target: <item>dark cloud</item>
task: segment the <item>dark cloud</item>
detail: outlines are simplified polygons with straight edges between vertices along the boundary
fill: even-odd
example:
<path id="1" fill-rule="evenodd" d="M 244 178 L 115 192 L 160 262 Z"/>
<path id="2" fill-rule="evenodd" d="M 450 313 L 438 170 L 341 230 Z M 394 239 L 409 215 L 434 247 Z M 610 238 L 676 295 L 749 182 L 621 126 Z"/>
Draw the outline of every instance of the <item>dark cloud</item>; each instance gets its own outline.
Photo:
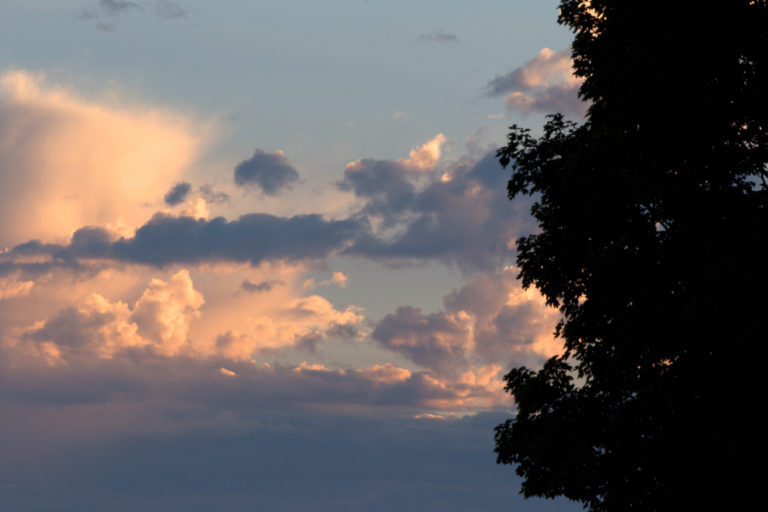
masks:
<path id="1" fill-rule="evenodd" d="M 253 157 L 237 165 L 234 171 L 234 180 L 237 186 L 254 186 L 258 188 L 264 193 L 271 196 L 277 195 L 281 191 L 292 186 L 299 178 L 299 174 L 281 152 L 268 153 L 256 148 Z"/>
<path id="2" fill-rule="evenodd" d="M 385 224 L 390 225 L 395 221 L 395 215 L 412 205 L 415 195 L 415 186 L 410 182 L 409 169 L 400 162 L 385 160 L 363 159 L 349 164 L 344 172 L 344 178 L 336 184 L 340 190 L 353 192 L 356 196 L 368 199 L 363 214 L 383 215 Z"/>
<path id="3" fill-rule="evenodd" d="M 0 497 L 6 510 L 54 510 L 60 512 L 141 510 L 175 512 L 201 512 L 213 510 L 275 510 L 281 512 L 359 510 L 383 512 L 395 509 L 405 512 L 464 512 L 468 510 L 498 510 L 509 508 L 534 512 L 576 512 L 580 505 L 562 500 L 524 499 L 519 493 L 520 482 L 513 469 L 494 464 L 492 428 L 509 417 L 508 411 L 486 413 L 449 420 L 421 419 L 396 415 L 331 414 L 309 409 L 299 412 L 263 408 L 230 410 L 234 404 L 220 405 L 168 400 L 168 390 L 185 386 L 184 372 L 172 372 L 159 399 L 142 401 L 136 388 L 113 389 L 122 399 L 113 405 L 95 402 L 82 406 L 58 406 L 29 413 L 27 406 L 3 397 L 0 433 L 5 441 L 0 466 Z M 213 380 L 216 388 L 238 390 L 237 380 L 222 376 Z M 148 371 L 151 382 L 162 380 Z M 79 427 L 85 434 L 72 437 Z M 182 376 L 182 384 L 169 381 Z M 148 422 L 158 426 L 147 430 Z"/>
<path id="4" fill-rule="evenodd" d="M 191 185 L 186 182 L 180 182 L 175 185 L 165 194 L 164 199 L 165 203 L 171 206 L 177 205 L 181 203 L 186 199 L 189 194 L 191 190 Z"/>
<path id="5" fill-rule="evenodd" d="M 326 220 L 319 215 L 301 215 L 289 218 L 263 214 L 249 214 L 232 221 L 219 218 L 208 220 L 158 214 L 138 230 L 133 238 L 112 240 L 106 231 L 97 227 L 87 227 L 77 231 L 68 245 L 47 244 L 33 240 L 15 247 L 6 258 L 28 254 L 47 254 L 61 260 L 96 258 L 160 265 L 214 261 L 258 262 L 281 259 L 297 260 L 322 258 L 334 252 L 370 259 L 389 265 L 414 264 L 431 260 L 439 261 L 469 273 L 499 268 L 511 263 L 514 257 L 514 240 L 522 234 L 536 229 L 529 215 L 530 201 L 508 202 L 505 187 L 507 176 L 491 151 L 478 162 L 464 158 L 443 169 L 418 170 L 401 161 L 364 159 L 349 164 L 337 185 L 339 189 L 351 192 L 364 201 L 363 205 L 345 220 Z"/>
<path id="6" fill-rule="evenodd" d="M 471 341 L 471 333 L 467 325 L 445 314 L 422 314 L 421 309 L 407 306 L 397 308 L 397 312 L 388 315 L 377 324 L 372 334 L 372 338 L 388 349 L 405 355 L 415 363 L 442 373 L 450 371 L 459 371 L 465 368 L 465 355 Z"/>
<path id="7" fill-rule="evenodd" d="M 66 308 L 46 320 L 39 328 L 29 331 L 23 335 L 22 340 L 38 343 L 52 342 L 69 351 L 77 352 L 85 348 L 100 336 L 99 331 L 102 327 L 114 320 L 114 315 L 107 313 L 92 312 L 86 315 L 75 308 Z"/>
<path id="8" fill-rule="evenodd" d="M 505 186 L 507 177 L 492 152 L 478 162 L 460 161 L 447 170 L 446 179 L 437 178 L 418 191 L 401 164 L 387 161 L 361 161 L 345 171 L 345 177 L 339 186 L 369 200 L 359 214 L 371 221 L 378 220 L 386 227 L 397 226 L 396 233 L 392 235 L 362 233 L 345 252 L 384 262 L 433 259 L 471 271 L 498 268 L 511 261 L 515 253 L 510 243 L 521 233 L 535 229 L 527 212 L 529 205 L 525 200 L 511 203 L 507 200 Z"/>
<path id="9" fill-rule="evenodd" d="M 441 31 L 425 33 L 419 35 L 419 41 L 424 42 L 458 42 L 458 38 L 455 34 Z"/>
<path id="10" fill-rule="evenodd" d="M 246 280 L 242 282 L 241 287 L 244 291 L 249 292 L 267 292 L 271 290 L 275 285 L 284 285 L 284 282 L 280 280 L 276 280 L 262 281 L 258 283 L 251 283 L 250 281 Z"/>
<path id="11" fill-rule="evenodd" d="M 523 78 L 524 68 L 520 67 L 504 75 L 498 75 L 491 80 L 486 86 L 486 94 L 490 96 L 500 96 L 514 91 L 527 90 L 530 88 L 524 82 Z"/>
<path id="12" fill-rule="evenodd" d="M 362 228 L 361 222 L 353 220 L 326 220 L 318 215 L 300 215 L 287 218 L 264 214 L 247 214 L 232 222 L 220 217 L 210 220 L 167 216 L 158 213 L 146 224 L 137 230 L 133 238 L 111 241 L 108 231 L 95 227 L 87 227 L 76 231 L 69 245 L 63 246 L 32 241 L 16 246 L 11 253 L 18 255 L 33 254 L 47 254 L 57 259 L 74 260 L 85 258 L 99 258 L 161 266 L 176 263 L 198 263 L 212 261 L 233 261 L 257 264 L 263 261 L 280 259 L 295 260 L 323 258 L 332 252 L 342 249 Z"/>
<path id="13" fill-rule="evenodd" d="M 330 337 L 334 336 L 349 340 L 358 339 L 360 334 L 358 327 L 352 324 L 342 324 L 334 323 L 331 327 L 327 329 L 325 334 Z"/>

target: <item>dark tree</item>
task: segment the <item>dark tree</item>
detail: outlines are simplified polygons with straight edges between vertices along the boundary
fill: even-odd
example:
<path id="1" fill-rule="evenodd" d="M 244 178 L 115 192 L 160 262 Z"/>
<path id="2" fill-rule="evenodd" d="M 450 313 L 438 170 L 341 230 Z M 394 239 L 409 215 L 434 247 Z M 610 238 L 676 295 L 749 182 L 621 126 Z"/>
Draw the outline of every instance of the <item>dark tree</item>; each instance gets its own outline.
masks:
<path id="1" fill-rule="evenodd" d="M 518 241 L 518 261 L 524 286 L 535 285 L 564 316 L 556 331 L 564 343 L 564 355 L 550 359 L 539 372 L 519 367 L 506 376 L 507 388 L 516 398 L 518 415 L 495 429 L 498 463 L 516 464 L 524 496 L 567 497 L 594 511 L 737 510 L 754 498 L 759 507 L 768 491 L 766 399 L 768 367 L 768 22 L 767 0 L 562 0 L 559 21 L 575 32 L 572 52 L 577 75 L 585 79 L 579 95 L 592 104 L 582 125 L 566 121 L 559 115 L 550 116 L 539 138 L 514 125 L 506 146 L 497 152 L 502 164 L 513 169 L 508 188 L 510 198 L 527 193 L 537 198 L 532 210 L 541 230 Z"/>

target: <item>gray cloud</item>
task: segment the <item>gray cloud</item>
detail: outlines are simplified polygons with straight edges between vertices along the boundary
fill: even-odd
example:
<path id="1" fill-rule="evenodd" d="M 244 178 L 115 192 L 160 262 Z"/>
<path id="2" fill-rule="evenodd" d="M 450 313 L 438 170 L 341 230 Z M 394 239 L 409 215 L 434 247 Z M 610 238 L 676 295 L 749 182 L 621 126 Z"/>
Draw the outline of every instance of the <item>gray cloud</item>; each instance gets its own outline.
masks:
<path id="1" fill-rule="evenodd" d="M 426 314 L 418 308 L 408 306 L 400 307 L 377 323 L 371 337 L 385 348 L 403 355 L 413 362 L 438 374 L 459 374 L 475 365 L 500 364 L 505 368 L 522 365 L 537 366 L 546 358 L 533 344 L 551 337 L 560 315 L 553 309 L 544 307 L 543 301 L 525 297 L 522 292 L 514 270 L 478 274 L 458 290 L 454 289 L 444 297 L 444 311 Z"/>
<path id="2" fill-rule="evenodd" d="M 505 191 L 507 177 L 491 151 L 478 162 L 463 158 L 444 169 L 416 170 L 399 161 L 364 159 L 348 165 L 336 187 L 353 193 L 363 200 L 363 206 L 345 220 L 326 220 L 318 215 L 303 215 L 287 218 L 264 214 L 248 214 L 230 222 L 221 217 L 209 220 L 157 215 L 138 230 L 133 238 L 115 240 L 102 228 L 86 227 L 76 231 L 69 245 L 47 244 L 33 240 L 16 246 L 5 258 L 24 255 L 49 254 L 59 261 L 73 261 L 86 258 L 108 259 L 157 265 L 211 261 L 230 261 L 258 263 L 267 260 L 287 259 L 294 260 L 322 258 L 332 253 L 361 257 L 391 265 L 410 264 L 431 260 L 439 261 L 469 273 L 494 269 L 510 264 L 514 257 L 513 241 L 521 234 L 536 229 L 528 213 L 530 201 L 508 202 Z"/>
<path id="3" fill-rule="evenodd" d="M 86 258 L 108 259 L 161 266 L 176 263 L 197 263 L 209 261 L 233 261 L 257 264 L 263 261 L 281 259 L 296 260 L 321 258 L 344 247 L 361 229 L 361 222 L 353 220 L 326 220 L 318 215 L 300 215 L 288 218 L 262 214 L 247 214 L 232 222 L 220 217 L 209 220 L 167 216 L 157 213 L 149 222 L 137 230 L 133 238 L 113 241 L 106 230 L 96 227 L 86 227 L 75 232 L 69 245 L 63 246 L 32 241 L 16 246 L 12 252 L 17 255 L 32 254 L 48 254 L 58 259 L 71 260 Z"/>
<path id="4" fill-rule="evenodd" d="M 239 186 L 254 186 L 258 188 L 264 193 L 271 196 L 277 195 L 281 191 L 292 186 L 299 178 L 299 174 L 296 170 L 288 161 L 281 152 L 268 153 L 256 148 L 253 156 L 237 165 L 234 171 L 234 181 Z"/>
<path id="5" fill-rule="evenodd" d="M 284 285 L 284 282 L 280 280 L 274 280 L 262 281 L 258 283 L 252 283 L 248 280 L 242 281 L 241 287 L 244 291 L 249 292 L 267 292 L 271 290 L 275 285 Z"/>
<path id="6" fill-rule="evenodd" d="M 420 308 L 406 306 L 397 308 L 396 313 L 388 315 L 377 324 L 372 334 L 372 338 L 388 349 L 405 355 L 413 362 L 441 373 L 463 370 L 466 366 L 465 356 L 471 340 L 471 334 L 467 325 L 455 321 L 447 315 L 438 313 L 423 315 Z"/>
<path id="7" fill-rule="evenodd" d="M 209 365 L 163 366 L 151 359 L 139 365 L 125 360 L 107 361 L 85 368 L 52 367 L 34 374 L 31 370 L 0 373 L 0 434 L 4 440 L 0 462 L 0 494 L 6 510 L 55 510 L 59 512 L 149 510 L 196 512 L 221 509 L 331 512 L 343 509 L 382 512 L 397 509 L 406 512 L 457 512 L 511 508 L 538 512 L 577 511 L 580 506 L 561 500 L 523 500 L 514 470 L 494 465 L 492 427 L 508 418 L 509 411 L 483 413 L 450 420 L 419 419 L 387 408 L 384 413 L 329 412 L 332 394 L 319 408 L 301 407 L 300 395 L 321 396 L 339 383 L 323 378 L 322 372 L 258 371 L 259 376 L 229 377 L 219 374 Z M 282 395 L 283 385 L 291 381 L 287 395 L 298 397 L 286 402 L 262 400 L 266 390 Z M 41 402 L 30 412 L 34 399 L 58 397 L 47 405 Z M 355 384 L 352 371 L 345 385 Z"/>
<path id="8" fill-rule="evenodd" d="M 413 203 L 415 196 L 415 187 L 409 180 L 409 171 L 401 162 L 386 160 L 362 159 L 345 168 L 343 179 L 336 184 L 340 190 L 353 192 L 356 196 L 368 199 L 362 213 L 369 215 L 383 215 L 386 226 L 392 224 L 397 214 L 407 208 Z"/>
<path id="9" fill-rule="evenodd" d="M 509 244 L 521 233 L 535 229 L 527 213 L 530 204 L 526 201 L 508 202 L 505 191 L 506 176 L 492 152 L 478 162 L 460 161 L 447 170 L 448 179 L 435 179 L 418 191 L 399 162 L 363 160 L 356 168 L 347 170 L 340 187 L 368 200 L 360 215 L 371 220 L 380 219 L 386 227 L 397 226 L 396 234 L 388 236 L 368 232 L 361 234 L 345 252 L 384 262 L 432 259 L 436 259 L 469 271 L 497 268 L 511 261 L 515 253 Z"/>
<path id="10" fill-rule="evenodd" d="M 419 35 L 419 41 L 424 42 L 459 42 L 458 38 L 455 34 L 441 31 L 425 33 Z"/>
<path id="11" fill-rule="evenodd" d="M 514 91 L 523 90 L 527 90 L 530 88 L 524 82 L 523 77 L 524 67 L 519 67 L 504 75 L 498 75 L 491 80 L 489 82 L 486 86 L 486 94 L 490 96 L 500 96 Z"/>
<path id="12" fill-rule="evenodd" d="M 506 74 L 494 77 L 486 86 L 486 94 L 490 96 L 506 95 L 506 104 L 509 109 L 525 112 L 560 113 L 581 117 L 585 114 L 587 104 L 580 100 L 578 93 L 581 82 L 573 76 L 570 48 L 555 52 L 545 48 L 538 55 L 521 66 Z"/>
<path id="13" fill-rule="evenodd" d="M 186 182 L 180 182 L 175 185 L 165 194 L 164 199 L 165 203 L 171 206 L 177 205 L 183 202 L 187 197 L 191 190 L 191 185 Z"/>
<path id="14" fill-rule="evenodd" d="M 529 112 L 552 113 L 556 112 L 571 116 L 584 117 L 588 104 L 580 100 L 578 96 L 579 85 L 564 83 L 534 91 L 528 94 L 520 93 L 513 93 L 507 96 L 506 103 L 508 109 Z"/>

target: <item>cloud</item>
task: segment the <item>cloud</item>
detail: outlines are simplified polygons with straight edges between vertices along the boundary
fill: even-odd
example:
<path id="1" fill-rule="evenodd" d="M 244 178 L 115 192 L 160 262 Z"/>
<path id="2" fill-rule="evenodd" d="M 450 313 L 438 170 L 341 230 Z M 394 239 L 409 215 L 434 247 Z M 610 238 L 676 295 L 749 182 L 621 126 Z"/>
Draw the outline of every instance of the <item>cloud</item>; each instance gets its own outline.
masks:
<path id="1" fill-rule="evenodd" d="M 576 512 L 580 505 L 564 500 L 524 499 L 519 493 L 520 478 L 495 464 L 488 433 L 509 415 L 503 411 L 459 418 L 431 413 L 432 417 L 448 417 L 439 421 L 388 414 L 371 416 L 331 415 L 319 411 L 279 412 L 257 409 L 254 419 L 231 414 L 225 407 L 192 405 L 186 402 L 173 403 L 166 399 L 153 403 L 92 404 L 86 407 L 52 407 L 33 414 L 11 403 L 5 418 L 13 418 L 18 427 L 4 429 L 10 446 L 0 464 L 0 474 L 9 476 L 3 488 L 3 504 L 10 510 L 38 509 L 66 512 L 93 510 L 108 512 L 136 509 L 172 512 L 210 510 L 263 510 L 332 512 L 340 509 L 384 512 L 396 509 L 403 512 L 489 510 L 508 508 L 544 512 Z M 164 422 L 167 430 L 123 431 L 121 435 L 105 438 L 98 430 L 140 429 L 154 415 L 153 427 Z M 235 389 L 239 378 L 218 374 L 215 380 Z M 169 436 L 182 419 L 199 426 Z"/>
<path id="2" fill-rule="evenodd" d="M 510 109 L 526 112 L 558 112 L 583 117 L 587 105 L 578 98 L 578 90 L 583 80 L 573 75 L 573 66 L 569 49 L 554 52 L 548 48 L 543 48 L 537 56 L 509 73 L 496 77 L 487 84 L 486 91 L 489 96 L 506 95 L 506 105 Z"/>
<path id="3" fill-rule="evenodd" d="M 255 265 L 268 260 L 286 260 L 291 261 L 323 258 L 331 253 L 342 249 L 361 229 L 361 222 L 353 220 L 326 220 L 317 214 L 280 217 L 267 214 L 247 214 L 232 222 L 220 217 L 209 220 L 204 218 L 176 217 L 157 213 L 151 220 L 136 230 L 134 237 L 115 240 L 107 230 L 97 227 L 88 227 L 77 230 L 67 245 L 45 244 L 35 240 L 16 246 L 10 254 L 21 257 L 25 255 L 48 255 L 58 259 L 101 259 L 161 266 L 165 265 L 213 262 L 248 262 Z"/>
<path id="4" fill-rule="evenodd" d="M 242 282 L 241 288 L 247 292 L 267 292 L 271 290 L 275 285 L 284 285 L 284 282 L 280 280 L 268 280 L 262 281 L 258 283 L 252 283 L 247 280 Z"/>
<path id="5" fill-rule="evenodd" d="M 191 185 L 187 182 L 180 182 L 175 185 L 165 194 L 164 198 L 164 202 L 170 206 L 174 206 L 179 204 L 183 202 L 191 191 Z"/>
<path id="6" fill-rule="evenodd" d="M 506 177 L 495 157 L 495 152 L 490 152 L 478 161 L 464 159 L 453 163 L 446 168 L 431 173 L 426 183 L 418 184 L 419 175 L 412 172 L 401 162 L 370 160 L 361 160 L 348 165 L 343 179 L 338 186 L 343 190 L 350 190 L 366 201 L 359 214 L 374 228 L 371 232 L 363 232 L 344 253 L 391 263 L 436 260 L 468 271 L 485 270 L 505 265 L 515 255 L 511 244 L 520 233 L 535 229 L 527 214 L 529 204 L 522 200 L 512 204 L 507 200 L 505 191 Z"/>
<path id="7" fill-rule="evenodd" d="M 243 187 L 248 186 L 255 186 L 267 195 L 274 196 L 286 189 L 290 189 L 293 184 L 299 180 L 299 173 L 286 159 L 282 151 L 267 153 L 257 148 L 253 156 L 237 165 L 234 171 L 234 180 L 237 186 Z"/>
<path id="8" fill-rule="evenodd" d="M 194 288 L 188 270 L 181 269 L 168 282 L 154 278 L 132 307 L 121 301 L 111 302 L 101 295 L 92 293 L 80 307 L 68 307 L 43 321 L 23 330 L 21 337 L 25 349 L 30 349 L 49 364 L 66 363 L 78 358 L 87 360 L 93 357 L 109 359 L 128 349 L 145 349 L 164 356 L 178 355 L 187 343 L 190 323 L 199 316 L 199 308 L 205 303 L 202 295 Z"/>
<path id="9" fill-rule="evenodd" d="M 432 139 L 418 148 L 411 150 L 407 159 L 401 159 L 400 161 L 403 165 L 424 171 L 432 169 L 436 165 L 440 158 L 442 151 L 442 147 L 446 141 L 445 135 L 439 133 Z"/>
<path id="10" fill-rule="evenodd" d="M 448 314 L 422 314 L 421 309 L 407 306 L 397 308 L 397 312 L 388 315 L 377 324 L 371 337 L 387 348 L 403 354 L 416 363 L 442 373 L 464 367 L 466 353 L 472 348 L 472 341 L 470 327 L 465 321 L 464 317 Z"/>
<path id="11" fill-rule="evenodd" d="M 421 42 L 459 42 L 458 38 L 455 34 L 441 31 L 425 33 L 420 34 L 418 40 Z"/>
<path id="12" fill-rule="evenodd" d="M 445 311 L 425 314 L 418 308 L 407 306 L 397 308 L 396 312 L 388 315 L 376 324 L 371 337 L 384 347 L 401 354 L 417 364 L 439 375 L 451 375 L 475 367 L 483 368 L 499 363 L 507 367 L 524 364 L 535 365 L 561 351 L 561 344 L 553 336 L 555 326 L 560 317 L 556 310 L 546 306 L 544 298 L 534 289 L 523 290 L 516 278 L 516 269 L 509 268 L 504 271 L 478 274 L 458 290 L 454 289 L 444 299 Z M 464 379 L 471 378 L 466 373 Z"/>
<path id="13" fill-rule="evenodd" d="M 211 126 L 188 116 L 151 106 L 118 107 L 110 103 L 83 100 L 67 89 L 47 84 L 44 76 L 22 71 L 10 71 L 0 75 L 0 181 L 0 217 L 7 220 L 0 225 L 0 248 L 35 239 L 54 241 L 69 238 L 76 229 L 89 225 L 137 227 L 152 213 L 145 204 L 161 200 L 163 194 L 197 158 L 212 134 Z"/>
<path id="14" fill-rule="evenodd" d="M 306 290 L 310 290 L 315 288 L 319 286 L 337 286 L 341 288 L 346 288 L 348 283 L 348 277 L 344 273 L 340 272 L 333 272 L 333 273 L 330 279 L 324 280 L 318 283 L 312 277 L 304 282 L 303 287 Z"/>

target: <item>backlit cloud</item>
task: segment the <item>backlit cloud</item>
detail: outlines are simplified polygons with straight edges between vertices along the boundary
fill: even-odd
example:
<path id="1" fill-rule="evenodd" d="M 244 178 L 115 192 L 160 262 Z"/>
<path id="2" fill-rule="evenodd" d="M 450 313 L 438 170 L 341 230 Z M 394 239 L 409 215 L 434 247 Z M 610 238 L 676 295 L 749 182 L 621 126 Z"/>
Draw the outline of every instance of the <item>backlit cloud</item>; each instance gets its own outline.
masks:
<path id="1" fill-rule="evenodd" d="M 11 71 L 0 75 L 0 175 L 3 185 L 0 189 L 0 217 L 7 220 L 0 224 L 0 247 L 6 247 L 31 239 L 55 241 L 69 238 L 76 229 L 89 225 L 121 225 L 137 227 L 152 213 L 145 205 L 162 200 L 162 196 L 195 160 L 212 133 L 210 127 L 189 117 L 163 109 L 146 106 L 131 108 L 82 99 L 64 88 L 47 84 L 44 77 L 24 71 Z"/>
<path id="2" fill-rule="evenodd" d="M 523 290 L 516 278 L 516 269 L 508 268 L 502 272 L 479 274 L 458 290 L 454 289 L 444 297 L 445 311 L 425 314 L 418 308 L 402 306 L 378 322 L 371 337 L 386 348 L 404 355 L 415 363 L 440 375 L 457 374 L 474 365 L 484 366 L 501 362 L 507 367 L 523 364 L 537 364 L 560 351 L 560 345 L 553 335 L 555 326 L 560 317 L 555 309 L 547 307 L 543 298 L 535 289 Z"/>
<path id="3" fill-rule="evenodd" d="M 506 95 L 506 106 L 511 109 L 526 112 L 562 113 L 568 115 L 583 116 L 587 105 L 578 98 L 578 90 L 583 80 L 574 76 L 572 62 L 569 49 L 554 52 L 548 48 L 543 48 L 537 56 L 509 73 L 496 77 L 487 84 L 486 93 L 493 96 Z"/>

